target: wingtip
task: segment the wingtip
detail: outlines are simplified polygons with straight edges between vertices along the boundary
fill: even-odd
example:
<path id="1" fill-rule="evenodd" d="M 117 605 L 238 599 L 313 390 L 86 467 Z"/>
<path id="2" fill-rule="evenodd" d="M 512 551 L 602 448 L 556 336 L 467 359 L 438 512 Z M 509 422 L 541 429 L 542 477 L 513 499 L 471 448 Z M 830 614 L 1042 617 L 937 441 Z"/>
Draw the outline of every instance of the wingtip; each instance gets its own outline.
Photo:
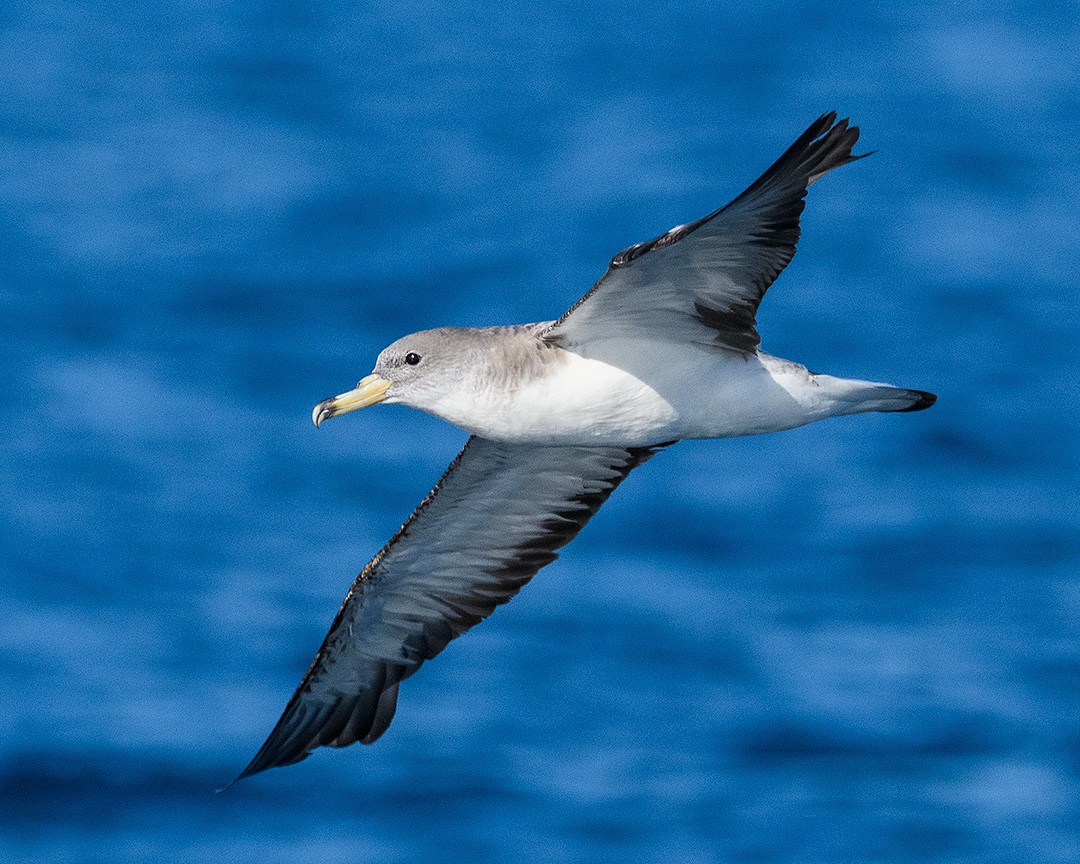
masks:
<path id="1" fill-rule="evenodd" d="M 835 109 L 824 112 L 816 121 L 815 121 L 811 128 L 821 127 L 826 128 L 832 127 L 836 121 L 838 113 Z"/>
<path id="2" fill-rule="evenodd" d="M 788 152 L 796 151 L 805 154 L 813 153 L 813 160 L 817 163 L 807 176 L 807 186 L 811 185 L 833 169 L 870 155 L 873 151 L 863 154 L 853 154 L 852 149 L 860 138 L 860 128 L 856 125 L 851 125 L 849 116 L 838 120 L 838 113 L 834 110 L 825 113 L 813 123 Z"/>
<path id="3" fill-rule="evenodd" d="M 282 765 L 292 764 L 297 761 L 302 761 L 308 754 L 299 757 L 299 759 L 285 760 L 276 760 L 268 755 L 268 750 L 272 741 L 272 737 L 267 741 L 256 755 L 236 777 L 214 791 L 219 794 L 223 793 L 242 780 L 270 769 Z"/>
<path id="4" fill-rule="evenodd" d="M 221 794 L 227 791 L 238 782 L 242 777 L 238 775 L 237 777 L 229 781 L 223 785 L 214 789 L 214 794 Z"/>
<path id="5" fill-rule="evenodd" d="M 231 780 L 214 790 L 215 794 L 220 794 L 227 791 L 240 781 L 248 777 L 265 769 L 263 768 L 256 768 L 252 770 L 255 763 L 252 762 L 241 772 Z"/>

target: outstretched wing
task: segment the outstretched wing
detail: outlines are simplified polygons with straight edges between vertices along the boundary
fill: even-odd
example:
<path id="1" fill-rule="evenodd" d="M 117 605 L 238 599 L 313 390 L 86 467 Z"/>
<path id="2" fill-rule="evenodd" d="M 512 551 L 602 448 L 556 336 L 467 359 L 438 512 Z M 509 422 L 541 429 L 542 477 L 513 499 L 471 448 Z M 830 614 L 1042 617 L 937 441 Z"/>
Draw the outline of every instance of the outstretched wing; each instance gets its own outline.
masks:
<path id="1" fill-rule="evenodd" d="M 504 444 L 473 436 L 441 479 L 391 540 L 361 572 L 349 592 L 311 666 L 264 745 L 236 780 L 270 768 L 299 762 L 318 746 L 345 746 L 355 742 L 372 743 L 386 730 L 395 712 L 399 683 L 453 640 L 511 598 L 541 568 L 557 557 L 556 551 L 572 539 L 629 472 L 661 448 L 537 447 Z"/>
<path id="2" fill-rule="evenodd" d="M 759 344 L 755 315 L 764 293 L 793 257 L 800 234 L 799 220 L 808 186 L 827 172 L 861 157 L 851 153 L 860 131 L 832 112 L 819 117 L 765 173 L 728 205 L 694 222 L 681 225 L 648 242 L 636 244 L 616 255 L 597 284 L 544 334 L 544 338 L 578 351 L 602 339 L 647 333 L 654 339 L 665 333 L 678 340 L 707 342 L 742 352 L 753 352 Z"/>

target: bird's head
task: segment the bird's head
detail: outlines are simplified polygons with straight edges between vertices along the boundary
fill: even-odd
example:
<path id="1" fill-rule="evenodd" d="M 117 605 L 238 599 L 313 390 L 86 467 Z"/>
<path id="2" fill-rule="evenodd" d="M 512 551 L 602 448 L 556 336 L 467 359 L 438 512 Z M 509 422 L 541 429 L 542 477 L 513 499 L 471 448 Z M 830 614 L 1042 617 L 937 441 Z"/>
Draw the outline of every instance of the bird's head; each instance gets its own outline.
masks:
<path id="1" fill-rule="evenodd" d="M 438 414 L 438 406 L 460 389 L 472 366 L 470 354 L 478 352 L 478 347 L 467 337 L 469 330 L 462 328 L 440 328 L 411 334 L 392 343 L 379 354 L 372 373 L 360 380 L 355 389 L 324 400 L 315 406 L 312 417 L 317 428 L 326 419 L 382 402 L 393 404 L 397 403 Z"/>

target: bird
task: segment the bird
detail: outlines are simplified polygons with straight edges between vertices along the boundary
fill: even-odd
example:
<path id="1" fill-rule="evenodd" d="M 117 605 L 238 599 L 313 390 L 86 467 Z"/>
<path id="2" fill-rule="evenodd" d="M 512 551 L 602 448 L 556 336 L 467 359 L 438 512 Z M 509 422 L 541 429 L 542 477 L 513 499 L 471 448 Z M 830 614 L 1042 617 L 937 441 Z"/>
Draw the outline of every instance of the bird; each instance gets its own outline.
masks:
<path id="1" fill-rule="evenodd" d="M 482 328 L 446 327 L 413 333 L 388 345 L 356 388 L 318 403 L 312 414 L 316 427 L 331 418 L 379 403 L 400 403 L 432 414 L 471 433 L 461 452 L 393 537 L 357 575 L 316 656 L 263 746 L 235 780 L 301 761 L 317 748 L 375 742 L 394 717 L 401 683 L 455 639 L 510 599 L 573 538 L 631 471 L 679 440 L 745 436 L 786 430 L 830 417 L 867 412 L 914 412 L 930 407 L 937 398 L 931 392 L 813 373 L 806 366 L 762 352 L 756 322 L 758 303 L 795 254 L 808 187 L 830 171 L 871 154 L 852 155 L 860 130 L 832 111 L 821 116 L 749 187 L 724 207 L 616 254 L 594 287 L 555 321 Z"/>

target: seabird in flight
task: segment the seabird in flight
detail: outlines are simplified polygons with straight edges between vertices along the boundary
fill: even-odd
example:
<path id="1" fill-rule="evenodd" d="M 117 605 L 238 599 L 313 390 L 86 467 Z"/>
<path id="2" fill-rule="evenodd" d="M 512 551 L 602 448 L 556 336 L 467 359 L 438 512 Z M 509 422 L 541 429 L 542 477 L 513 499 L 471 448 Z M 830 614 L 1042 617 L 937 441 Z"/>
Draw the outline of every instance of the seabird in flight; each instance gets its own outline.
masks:
<path id="1" fill-rule="evenodd" d="M 239 778 L 300 761 L 318 747 L 375 742 L 394 717 L 400 684 L 448 644 L 512 597 L 573 538 L 630 471 L 679 439 L 732 437 L 786 430 L 829 417 L 873 411 L 896 412 L 924 410 L 937 399 L 932 393 L 812 373 L 802 365 L 761 352 L 754 314 L 765 292 L 795 254 L 807 186 L 835 168 L 862 157 L 850 153 L 860 132 L 832 112 L 816 120 L 766 172 L 733 201 L 715 212 L 618 253 L 596 285 L 557 321 L 505 327 L 436 329 L 404 336 L 379 354 L 374 370 L 352 390 L 319 403 L 312 414 L 316 427 L 327 419 L 377 403 L 400 403 L 429 412 L 472 433 L 461 452 L 396 534 L 359 573 L 316 656 L 269 737 Z"/>

